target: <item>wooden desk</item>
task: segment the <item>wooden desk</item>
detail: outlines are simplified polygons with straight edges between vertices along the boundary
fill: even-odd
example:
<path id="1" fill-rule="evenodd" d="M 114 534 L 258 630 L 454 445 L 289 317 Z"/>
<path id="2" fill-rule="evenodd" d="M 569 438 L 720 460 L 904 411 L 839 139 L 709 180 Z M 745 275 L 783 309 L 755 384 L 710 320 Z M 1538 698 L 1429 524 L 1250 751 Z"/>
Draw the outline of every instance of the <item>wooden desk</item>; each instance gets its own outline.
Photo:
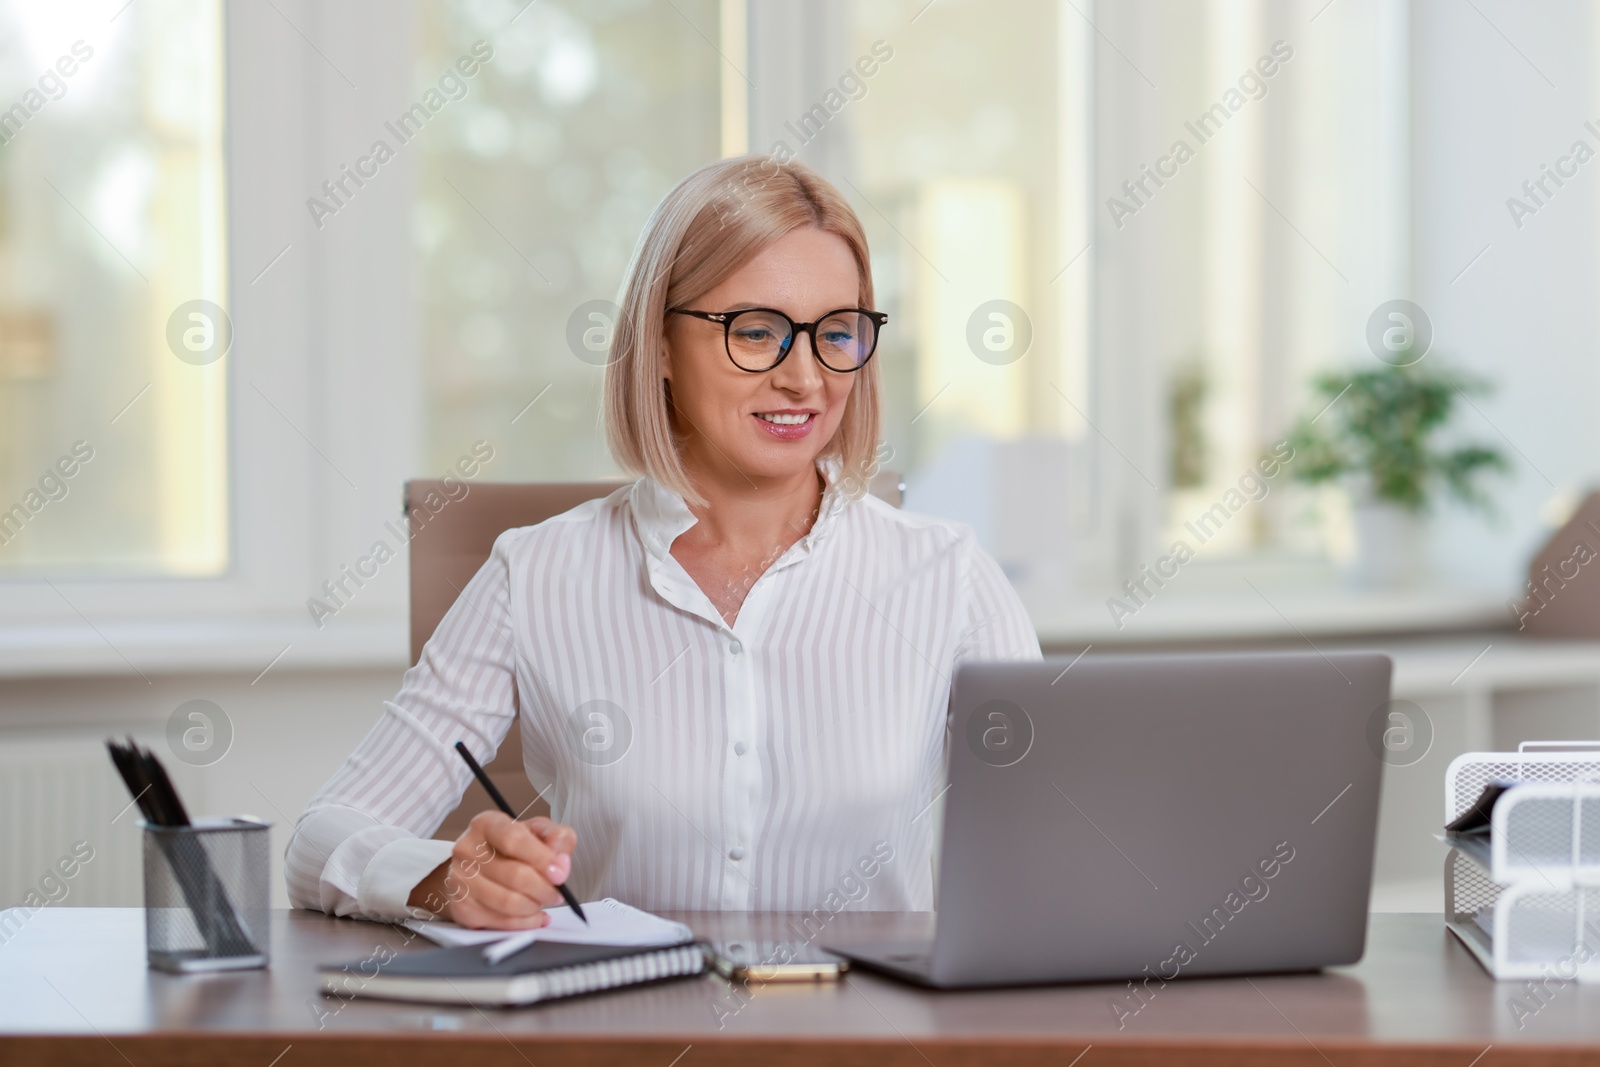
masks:
<path id="1" fill-rule="evenodd" d="M 1125 987 L 1105 985 L 933 994 L 857 971 L 840 985 L 767 987 L 746 998 L 722 979 L 707 976 L 516 1010 L 431 1007 L 360 999 L 344 1001 L 315 994 L 314 963 L 362 959 L 379 946 L 404 946 L 409 934 L 400 928 L 288 911 L 275 911 L 271 970 L 180 978 L 146 969 L 140 910 L 46 908 L 0 948 L 0 1065 L 101 1064 L 285 1067 L 421 1064 L 455 1067 L 582 1067 L 599 1064 L 698 1067 L 709 1064 L 946 1067 L 1035 1064 L 1122 1065 L 1472 1065 L 1600 1063 L 1600 988 L 1552 985 L 1548 1001 L 1519 1029 L 1507 1001 L 1523 988 L 1492 982 L 1432 915 L 1374 915 L 1364 962 L 1322 974 L 1171 982 L 1119 1031 L 1107 999 Z M 929 915 L 844 913 L 834 918 L 823 936 L 917 936 L 932 925 Z M 783 937 L 783 915 L 679 914 L 703 937 Z"/>

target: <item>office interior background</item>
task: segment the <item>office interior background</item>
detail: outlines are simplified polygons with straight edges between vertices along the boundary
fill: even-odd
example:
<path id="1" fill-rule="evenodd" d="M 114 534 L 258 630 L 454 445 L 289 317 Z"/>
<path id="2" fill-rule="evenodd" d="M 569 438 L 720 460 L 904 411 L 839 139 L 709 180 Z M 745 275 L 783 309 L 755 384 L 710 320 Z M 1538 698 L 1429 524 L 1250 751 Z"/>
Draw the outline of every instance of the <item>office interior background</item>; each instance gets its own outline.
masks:
<path id="1" fill-rule="evenodd" d="M 1387 766 L 1373 907 L 1438 909 L 1442 775 L 1454 754 L 1532 739 L 1600 736 L 1600 646 L 1532 641 L 1515 632 L 1528 561 L 1600 475 L 1595 293 L 1600 289 L 1600 11 L 1588 3 L 1418 0 L 669 0 L 110 0 L 79 3 L 0 0 L 0 191 L 0 515 L 0 756 L 0 906 L 16 903 L 78 839 L 95 847 L 62 904 L 136 905 L 140 891 L 137 816 L 105 756 L 103 738 L 131 734 L 157 749 L 198 814 L 254 814 L 274 822 L 276 864 L 303 804 L 371 726 L 405 670 L 407 587 L 400 486 L 488 453 L 470 482 L 612 478 L 598 418 L 606 339 L 628 254 L 654 202 L 697 165 L 754 150 L 802 159 L 840 186 L 867 226 L 886 331 L 878 355 L 887 391 L 883 467 L 903 475 L 907 507 L 971 523 L 1017 585 L 1049 653 L 1097 655 L 1130 648 L 1377 647 L 1392 652 L 1416 747 Z M 1370 506 L 1359 476 L 1308 480 L 1313 454 L 1296 432 L 1335 429 L 1359 401 L 1318 384 L 1400 371 L 1442 382 L 1450 410 L 1433 448 L 1481 447 L 1502 459 L 1473 475 L 1483 508 L 1430 483 L 1422 511 Z"/>

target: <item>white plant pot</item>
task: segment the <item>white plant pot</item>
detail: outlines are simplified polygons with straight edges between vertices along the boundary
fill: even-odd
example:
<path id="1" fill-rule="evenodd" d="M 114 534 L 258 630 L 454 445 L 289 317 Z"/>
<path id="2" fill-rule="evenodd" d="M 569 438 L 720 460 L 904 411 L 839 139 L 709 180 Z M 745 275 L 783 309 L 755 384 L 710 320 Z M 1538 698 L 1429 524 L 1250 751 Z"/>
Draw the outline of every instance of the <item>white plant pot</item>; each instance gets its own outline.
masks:
<path id="1" fill-rule="evenodd" d="M 1426 550 L 1426 523 L 1417 513 L 1392 504 L 1371 501 L 1356 504 L 1352 510 L 1356 549 L 1349 577 L 1354 586 L 1365 589 L 1394 589 L 1415 587 L 1426 583 L 1428 569 Z"/>

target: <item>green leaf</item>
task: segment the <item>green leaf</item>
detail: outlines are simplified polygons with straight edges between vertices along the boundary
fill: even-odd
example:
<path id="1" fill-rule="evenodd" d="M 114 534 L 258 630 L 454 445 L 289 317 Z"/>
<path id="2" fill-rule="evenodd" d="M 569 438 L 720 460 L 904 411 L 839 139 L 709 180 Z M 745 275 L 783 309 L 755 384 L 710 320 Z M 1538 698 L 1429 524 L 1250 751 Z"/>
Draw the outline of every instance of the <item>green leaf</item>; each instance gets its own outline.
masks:
<path id="1" fill-rule="evenodd" d="M 1441 489 L 1470 506 L 1490 510 L 1489 500 L 1482 489 L 1482 476 L 1509 472 L 1509 463 L 1503 454 L 1489 445 L 1473 443 L 1446 450 L 1437 439 L 1458 413 L 1458 405 L 1464 396 L 1493 394 L 1488 381 L 1450 368 L 1437 358 L 1427 365 L 1389 366 L 1351 373 L 1325 372 L 1313 378 L 1313 391 L 1320 397 L 1314 410 L 1300 419 L 1289 436 L 1298 456 L 1290 468 L 1292 478 L 1311 485 L 1345 480 L 1356 494 L 1421 512 L 1436 502 Z"/>

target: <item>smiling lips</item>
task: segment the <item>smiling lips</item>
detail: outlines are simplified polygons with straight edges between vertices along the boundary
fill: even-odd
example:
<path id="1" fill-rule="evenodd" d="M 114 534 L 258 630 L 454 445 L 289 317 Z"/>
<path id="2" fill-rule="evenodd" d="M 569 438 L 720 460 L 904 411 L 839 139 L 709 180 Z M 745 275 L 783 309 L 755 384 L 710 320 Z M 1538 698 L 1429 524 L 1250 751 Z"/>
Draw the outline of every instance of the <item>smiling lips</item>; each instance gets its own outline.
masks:
<path id="1" fill-rule="evenodd" d="M 818 413 L 812 410 L 788 410 L 753 413 L 763 429 L 778 439 L 791 441 L 803 438 L 810 433 L 816 422 Z"/>

